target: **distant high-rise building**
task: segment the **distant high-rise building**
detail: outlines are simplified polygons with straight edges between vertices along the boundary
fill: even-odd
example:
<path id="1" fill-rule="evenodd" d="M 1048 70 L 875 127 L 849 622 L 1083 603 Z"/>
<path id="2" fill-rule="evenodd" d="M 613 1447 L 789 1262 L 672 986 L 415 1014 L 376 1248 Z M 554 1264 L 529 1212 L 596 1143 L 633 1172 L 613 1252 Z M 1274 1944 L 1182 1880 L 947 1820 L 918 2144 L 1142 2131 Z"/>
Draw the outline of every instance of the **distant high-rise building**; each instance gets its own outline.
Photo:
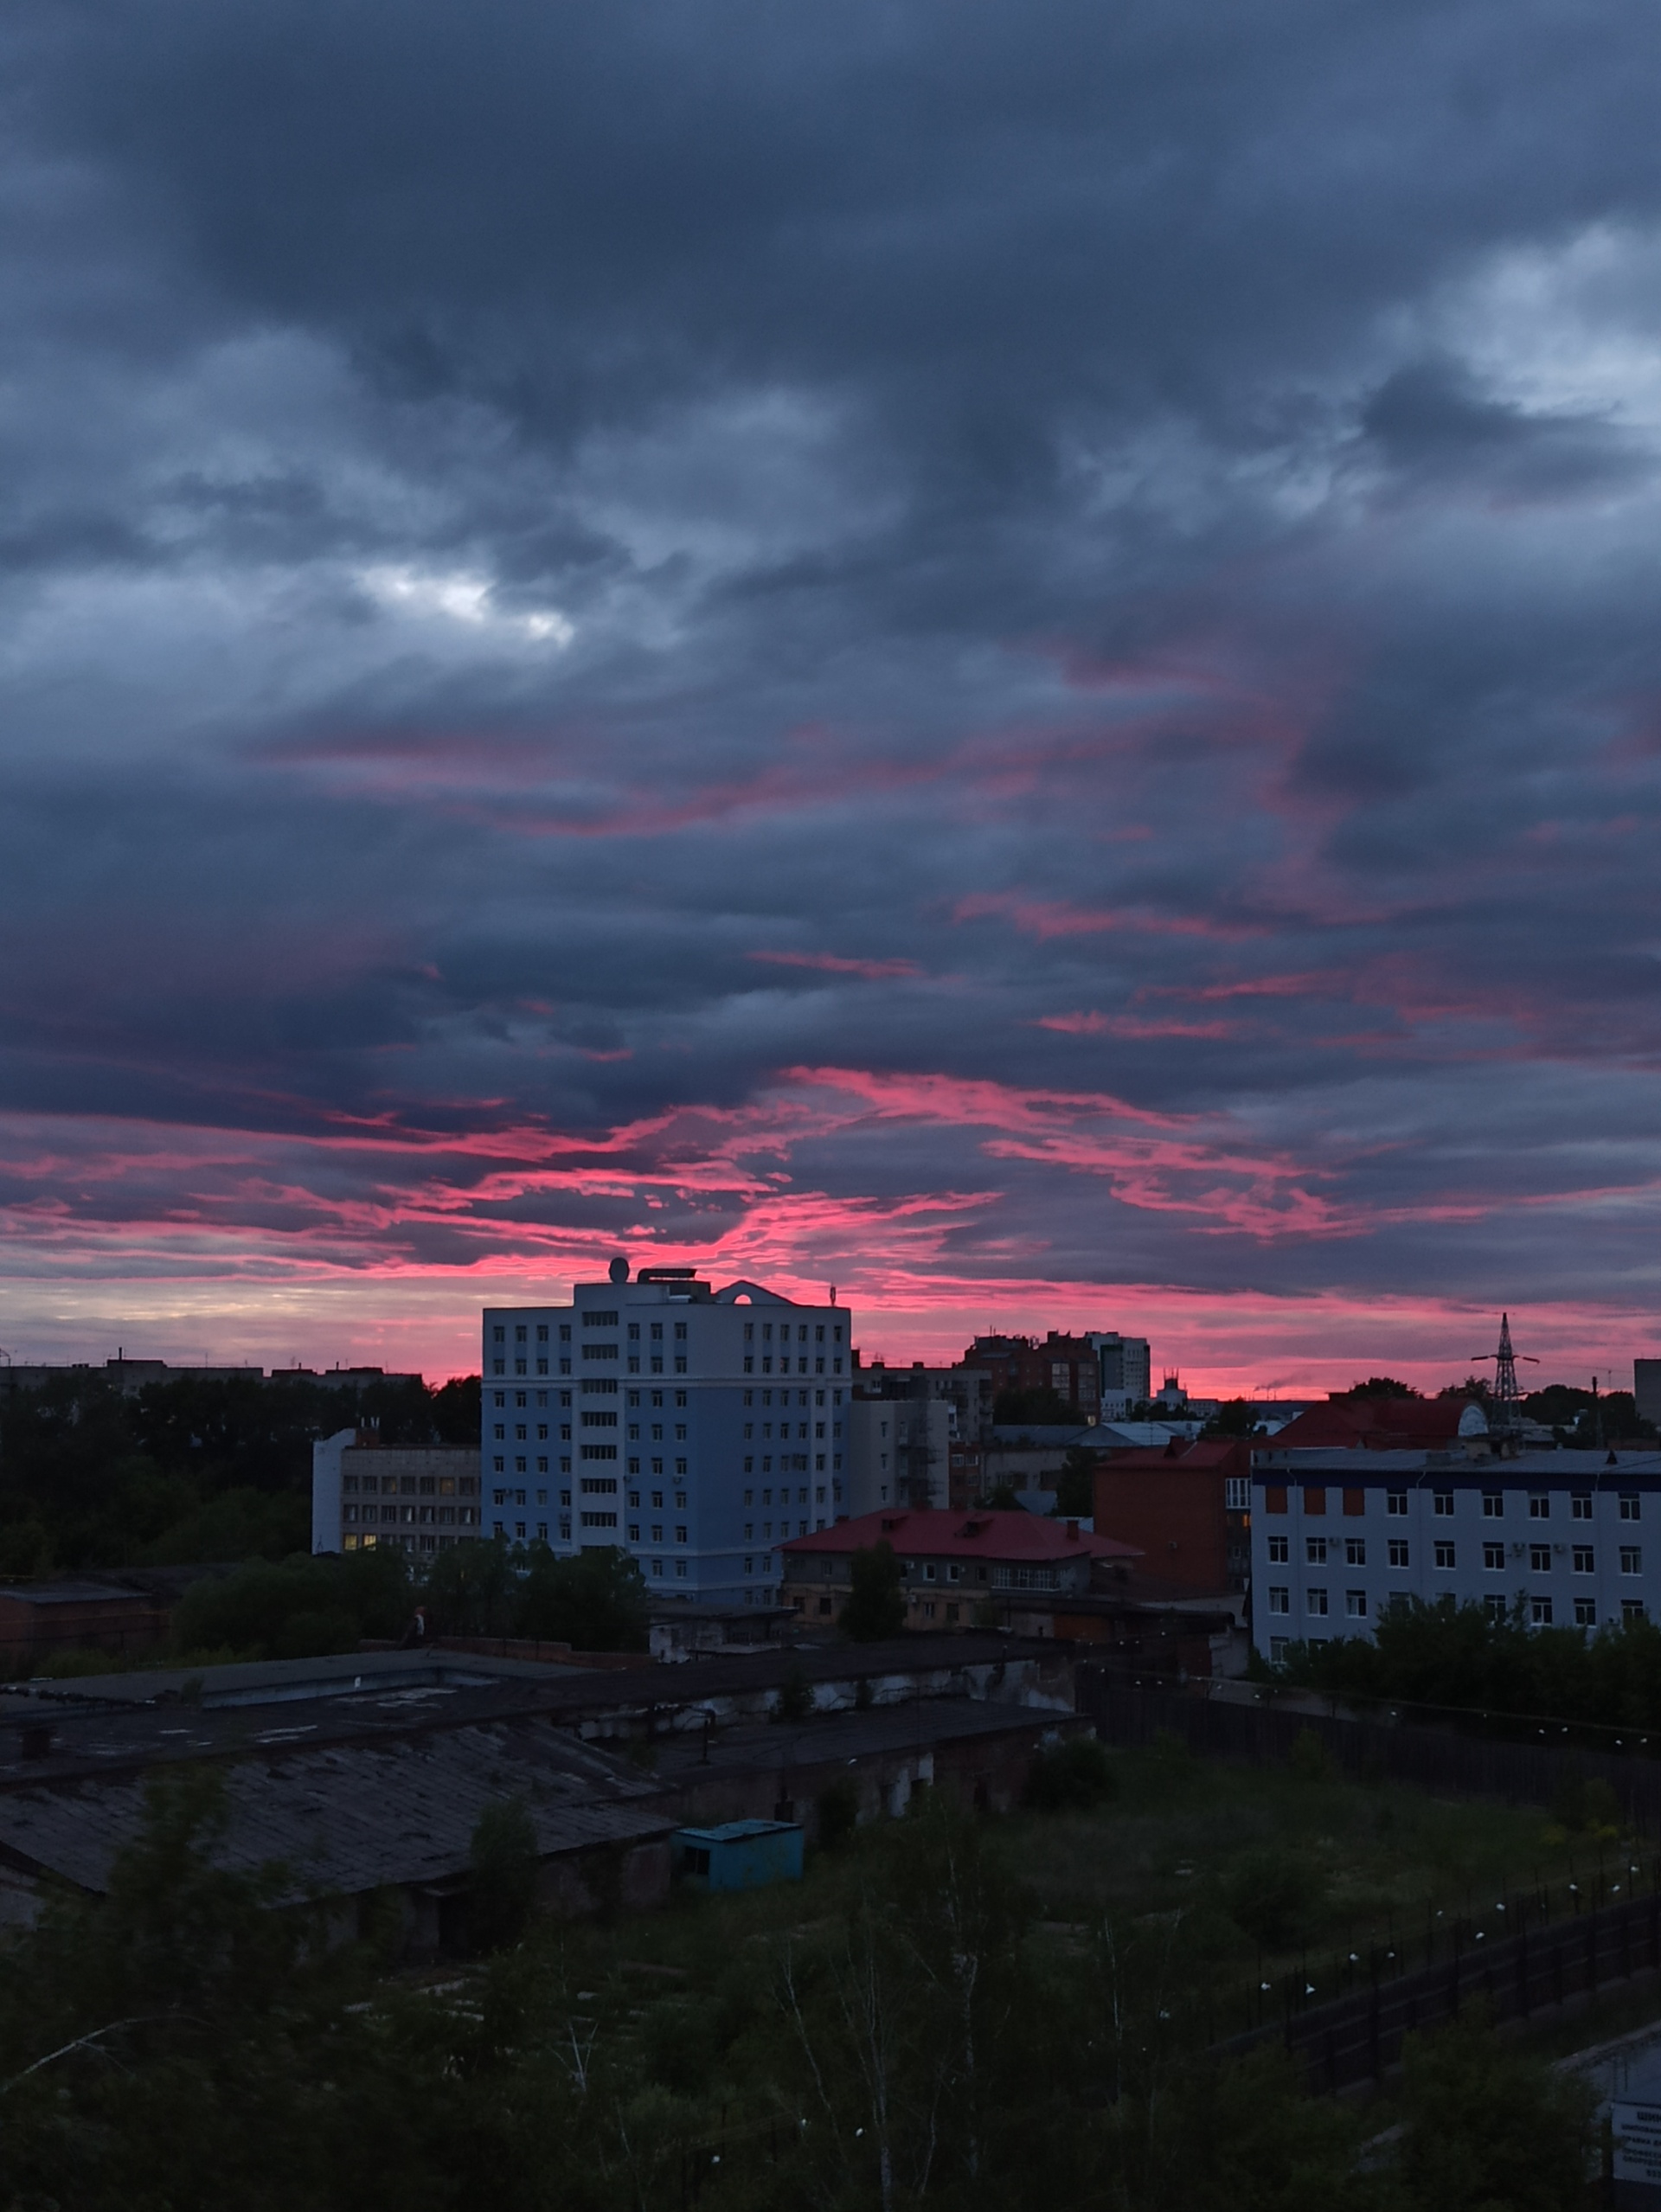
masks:
<path id="1" fill-rule="evenodd" d="M 1126 1406 L 1148 1402 L 1152 1397 L 1151 1349 L 1148 1340 L 1110 1331 L 1087 1332 L 1085 1340 L 1094 1349 L 1098 1360 L 1100 1395 L 1104 1403 L 1122 1398 Z"/>
<path id="2" fill-rule="evenodd" d="M 715 1289 L 689 1267 L 646 1266 L 632 1281 L 620 1260 L 606 1282 L 576 1284 L 570 1303 L 484 1311 L 481 1463 L 484 1536 L 545 1543 L 562 1556 L 594 1546 L 619 1546 L 636 1559 L 652 1588 L 708 1602 L 773 1603 L 779 1577 L 779 1542 L 829 1524 L 843 1508 L 848 1401 L 852 1384 L 851 1313 L 844 1305 L 805 1305 L 748 1281 Z"/>

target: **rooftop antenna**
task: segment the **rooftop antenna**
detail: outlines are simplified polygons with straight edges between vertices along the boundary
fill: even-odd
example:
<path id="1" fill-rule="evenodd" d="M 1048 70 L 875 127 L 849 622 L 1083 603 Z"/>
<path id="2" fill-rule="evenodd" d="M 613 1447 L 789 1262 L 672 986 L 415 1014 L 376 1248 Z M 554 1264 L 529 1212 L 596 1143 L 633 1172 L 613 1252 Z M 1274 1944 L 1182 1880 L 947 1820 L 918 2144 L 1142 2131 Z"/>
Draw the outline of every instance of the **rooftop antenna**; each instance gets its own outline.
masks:
<path id="1" fill-rule="evenodd" d="M 1472 1356 L 1472 1364 L 1485 1363 L 1491 1360 L 1496 1364 L 1491 1426 L 1514 1427 L 1520 1421 L 1520 1398 L 1516 1366 L 1519 1356 L 1530 1363 L 1539 1364 L 1534 1356 L 1515 1355 L 1510 1330 L 1508 1313 L 1503 1313 L 1498 1347 L 1495 1354 Z"/>

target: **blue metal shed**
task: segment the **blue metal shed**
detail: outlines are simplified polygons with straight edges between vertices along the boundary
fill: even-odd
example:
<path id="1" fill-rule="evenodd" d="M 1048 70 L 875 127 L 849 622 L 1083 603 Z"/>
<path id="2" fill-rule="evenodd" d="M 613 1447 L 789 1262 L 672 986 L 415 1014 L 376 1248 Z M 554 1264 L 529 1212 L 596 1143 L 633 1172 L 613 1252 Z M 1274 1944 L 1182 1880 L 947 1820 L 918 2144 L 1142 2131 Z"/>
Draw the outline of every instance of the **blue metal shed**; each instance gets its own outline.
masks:
<path id="1" fill-rule="evenodd" d="M 675 1831 L 671 1838 L 672 1863 L 676 1873 L 709 1891 L 733 1891 L 802 1878 L 805 1831 L 799 1824 L 757 1818 L 731 1822 L 711 1827 L 684 1827 Z"/>

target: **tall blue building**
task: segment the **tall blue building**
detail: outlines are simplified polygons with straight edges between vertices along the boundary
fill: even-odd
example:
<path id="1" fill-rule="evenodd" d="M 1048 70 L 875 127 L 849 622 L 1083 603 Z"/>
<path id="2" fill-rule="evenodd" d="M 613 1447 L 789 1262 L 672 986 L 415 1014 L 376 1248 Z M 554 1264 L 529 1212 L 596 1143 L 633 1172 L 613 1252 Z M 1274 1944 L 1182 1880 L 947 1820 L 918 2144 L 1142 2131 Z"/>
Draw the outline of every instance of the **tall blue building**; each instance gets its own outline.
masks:
<path id="1" fill-rule="evenodd" d="M 1254 1641 L 1264 1657 L 1279 1660 L 1292 1640 L 1316 1644 L 1338 1637 L 1369 1637 L 1381 1613 L 1399 1599 L 1473 1600 L 1499 1616 L 1521 1601 L 1530 1625 L 1599 1629 L 1636 1619 L 1661 1619 L 1661 1452 L 1566 1449 L 1506 1452 L 1475 1434 L 1450 1451 L 1267 1450 L 1256 1453 L 1252 1480 L 1252 1593 Z"/>
<path id="2" fill-rule="evenodd" d="M 852 1379 L 851 1314 L 844 1305 L 799 1304 L 744 1280 L 716 1291 L 691 1267 L 645 1267 L 632 1280 L 626 1261 L 616 1260 L 606 1282 L 576 1285 L 569 1305 L 485 1309 L 483 1316 L 482 1533 L 512 1542 L 543 1542 L 561 1556 L 600 1544 L 625 1548 L 655 1590 L 710 1603 L 775 1603 L 782 1570 L 777 1544 L 829 1524 L 846 1507 L 847 1409 Z"/>

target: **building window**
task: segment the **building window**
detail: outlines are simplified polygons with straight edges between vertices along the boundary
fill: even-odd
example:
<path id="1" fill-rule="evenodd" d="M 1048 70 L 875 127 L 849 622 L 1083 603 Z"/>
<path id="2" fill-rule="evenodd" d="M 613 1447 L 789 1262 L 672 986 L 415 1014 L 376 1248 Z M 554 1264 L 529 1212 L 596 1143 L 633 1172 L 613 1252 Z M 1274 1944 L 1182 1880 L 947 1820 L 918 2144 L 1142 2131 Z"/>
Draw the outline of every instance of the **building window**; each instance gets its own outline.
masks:
<path id="1" fill-rule="evenodd" d="M 1354 1619 L 1366 1619 L 1368 1611 L 1367 1597 L 1364 1590 L 1350 1589 L 1346 1592 L 1346 1616 Z"/>
<path id="2" fill-rule="evenodd" d="M 1487 1491 L 1483 1494 L 1482 1508 L 1485 1517 L 1499 1518 L 1504 1516 L 1504 1493 L 1499 1491 Z"/>
<path id="3" fill-rule="evenodd" d="M 1327 1540 L 1322 1537 L 1306 1538 L 1306 1564 L 1324 1565 L 1327 1555 Z"/>
<path id="4" fill-rule="evenodd" d="M 1595 1599 L 1587 1598 L 1577 1598 L 1574 1602 L 1574 1620 L 1577 1626 L 1595 1628 L 1597 1617 Z"/>
<path id="5" fill-rule="evenodd" d="M 1433 1493 L 1433 1514 L 1439 1517 L 1452 1517 L 1454 1510 L 1453 1492 L 1439 1491 Z"/>
<path id="6" fill-rule="evenodd" d="M 1387 1514 L 1393 1517 L 1405 1517 L 1408 1513 L 1408 1493 L 1404 1491 L 1388 1491 L 1387 1494 Z"/>
<path id="7" fill-rule="evenodd" d="M 1287 1492 L 1285 1485 L 1266 1485 L 1264 1510 L 1267 1515 L 1285 1515 L 1287 1510 Z"/>
<path id="8" fill-rule="evenodd" d="M 1327 1593 L 1324 1588 L 1311 1587 L 1306 1592 L 1306 1611 L 1312 1615 L 1324 1617 L 1328 1611 Z"/>
<path id="9" fill-rule="evenodd" d="M 1572 1555 L 1573 1572 L 1588 1574 L 1594 1573 L 1594 1548 L 1588 1545 L 1577 1545 L 1573 1548 Z"/>
<path id="10" fill-rule="evenodd" d="M 1280 1664 L 1285 1661 L 1289 1640 L 1284 1637 L 1275 1637 L 1271 1638 L 1271 1661 L 1275 1664 Z"/>
<path id="11" fill-rule="evenodd" d="M 1641 1516 L 1641 1500 L 1639 1493 L 1621 1493 L 1619 1498 L 1619 1518 L 1625 1522 L 1638 1522 Z"/>
<path id="12" fill-rule="evenodd" d="M 1573 1519 L 1590 1521 L 1594 1517 L 1592 1497 L 1590 1493 L 1573 1493 L 1571 1498 L 1571 1514 Z"/>
<path id="13" fill-rule="evenodd" d="M 1623 1623 L 1644 1621 L 1646 1617 L 1646 1609 L 1644 1600 L 1637 1599 L 1622 1599 L 1621 1603 L 1621 1613 Z"/>
<path id="14" fill-rule="evenodd" d="M 1553 1561 L 1549 1544 L 1532 1544 L 1529 1547 L 1530 1572 L 1537 1574 L 1549 1573 Z"/>
<path id="15" fill-rule="evenodd" d="M 1619 1548 L 1619 1571 L 1622 1575 L 1639 1575 L 1641 1571 L 1641 1554 L 1639 1546 L 1622 1545 Z"/>
<path id="16" fill-rule="evenodd" d="M 1289 1561 L 1289 1539 L 1284 1536 L 1270 1536 L 1267 1540 L 1267 1555 L 1270 1564 L 1286 1564 Z"/>
<path id="17" fill-rule="evenodd" d="M 1453 1571 L 1456 1565 L 1455 1545 L 1452 1541 L 1441 1540 L 1434 1543 L 1434 1565 L 1438 1570 Z"/>
<path id="18" fill-rule="evenodd" d="M 1490 1595 L 1484 1600 L 1484 1606 L 1486 1618 L 1491 1622 L 1499 1623 L 1505 1619 L 1507 1613 L 1506 1601 L 1502 1596 Z"/>
<path id="19" fill-rule="evenodd" d="M 1490 1542 L 1483 1544 L 1483 1566 L 1485 1572 L 1503 1572 L 1504 1566 L 1504 1548 L 1503 1543 Z"/>
<path id="20" fill-rule="evenodd" d="M 1324 1516 L 1325 1512 L 1325 1491 L 1324 1487 L 1305 1487 L 1303 1495 L 1303 1506 L 1305 1516 Z"/>
<path id="21" fill-rule="evenodd" d="M 1345 1544 L 1346 1564 L 1352 1568 L 1363 1568 L 1366 1564 L 1366 1546 L 1364 1539 L 1347 1539 Z"/>
<path id="22" fill-rule="evenodd" d="M 1225 1478 L 1225 1507 L 1228 1511 L 1249 1511 L 1251 1503 L 1251 1487 L 1249 1477 L 1238 1476 Z M 953 1455 L 960 1460 L 961 1455 Z"/>
<path id="23" fill-rule="evenodd" d="M 1389 1568 L 1395 1569 L 1407 1569 L 1410 1563 L 1408 1541 L 1401 1539 L 1389 1539 L 1388 1547 Z"/>
<path id="24" fill-rule="evenodd" d="M 1283 1586 L 1270 1586 L 1268 1592 L 1268 1609 L 1271 1614 L 1287 1614 L 1290 1611 L 1290 1597 L 1289 1587 Z"/>
<path id="25" fill-rule="evenodd" d="M 1531 1493 L 1529 1504 L 1530 1517 L 1536 1519 L 1545 1519 L 1549 1517 L 1550 1501 L 1549 1493 Z"/>
<path id="26" fill-rule="evenodd" d="M 1549 1596 L 1534 1596 L 1530 1600 L 1531 1624 L 1537 1626 L 1549 1626 L 1552 1625 L 1553 1616 L 1553 1601 Z"/>

